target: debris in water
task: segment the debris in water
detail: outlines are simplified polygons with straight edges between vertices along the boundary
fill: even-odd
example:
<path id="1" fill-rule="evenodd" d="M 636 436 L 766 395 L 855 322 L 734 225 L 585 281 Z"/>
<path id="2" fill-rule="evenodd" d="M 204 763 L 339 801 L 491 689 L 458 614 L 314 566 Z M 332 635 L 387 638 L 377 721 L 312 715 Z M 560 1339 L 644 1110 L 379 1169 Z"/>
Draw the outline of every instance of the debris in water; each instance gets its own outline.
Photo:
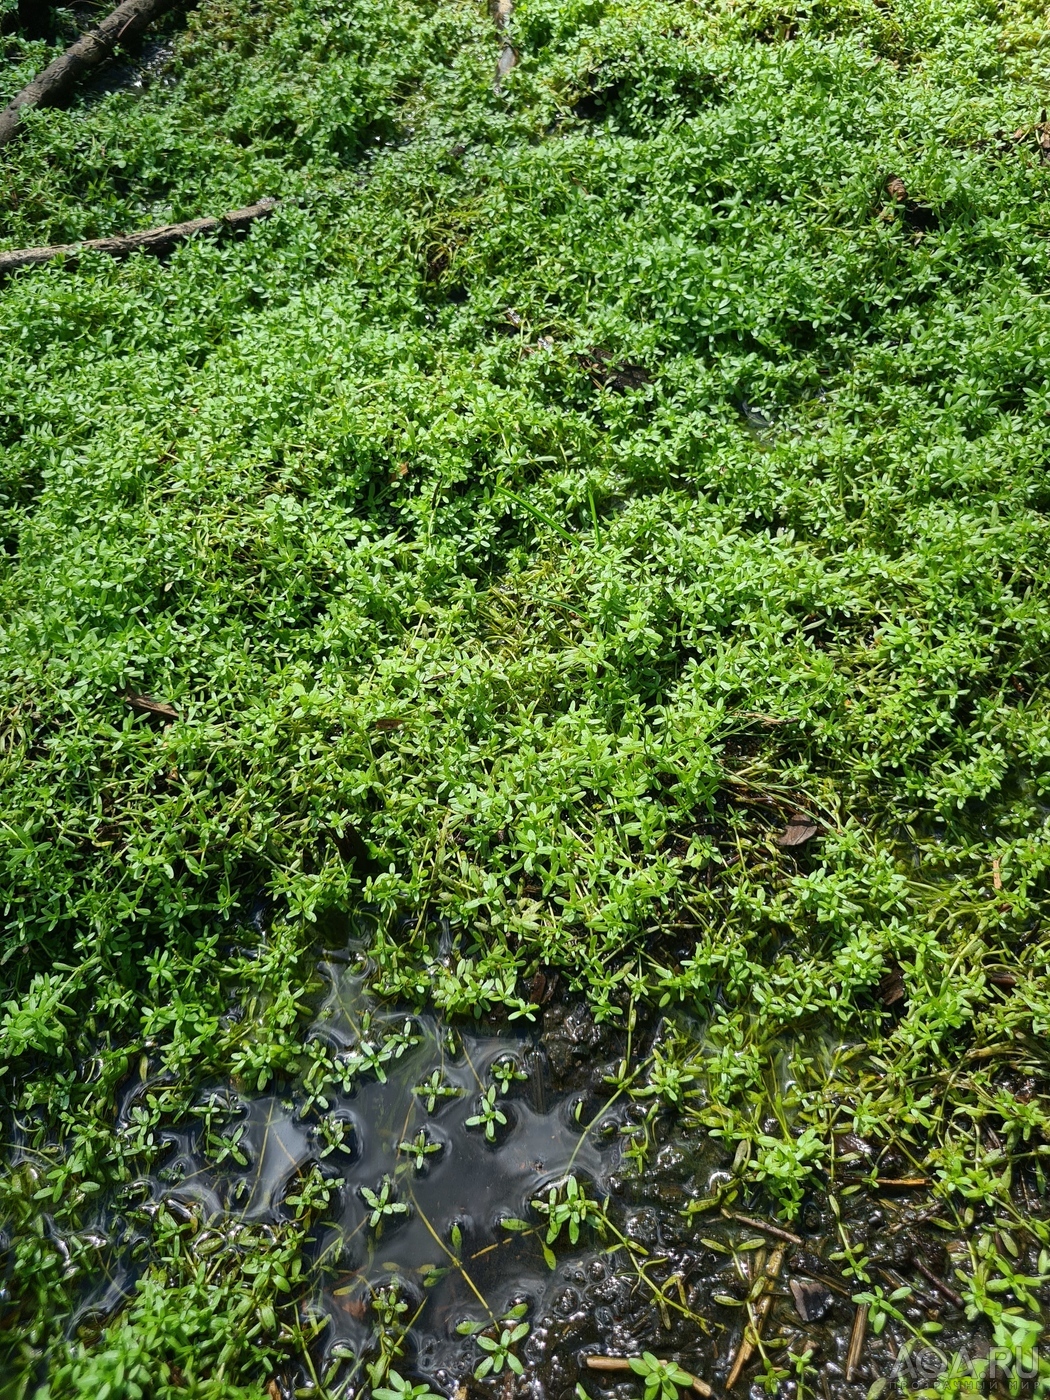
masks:
<path id="1" fill-rule="evenodd" d="M 734 1212 L 724 1211 L 723 1214 L 728 1218 L 758 1230 L 785 1242 L 801 1246 L 803 1242 L 801 1237 L 776 1225 L 749 1216 Z"/>
<path id="2" fill-rule="evenodd" d="M 819 1321 L 826 1315 L 832 1304 L 832 1295 L 823 1285 L 813 1280 L 792 1278 L 789 1285 L 798 1315 L 805 1324 Z"/>
<path id="3" fill-rule="evenodd" d="M 905 999 L 906 991 L 900 964 L 893 960 L 888 965 L 886 971 L 879 981 L 877 991 L 883 1006 L 887 1009 Z"/>
<path id="4" fill-rule="evenodd" d="M 866 1334 L 869 1308 L 867 1304 L 862 1304 L 857 1307 L 852 1328 L 846 1366 L 846 1382 L 851 1381 L 860 1362 L 863 1350 Z"/>
<path id="5" fill-rule="evenodd" d="M 781 1269 L 787 1248 L 781 1244 L 770 1256 L 761 1279 L 760 1289 L 748 1309 L 749 1321 L 745 1328 L 743 1337 L 726 1383 L 727 1391 L 734 1387 L 744 1367 L 750 1359 L 761 1338 L 763 1329 L 774 1300 L 772 1289 Z"/>
<path id="6" fill-rule="evenodd" d="M 913 1261 L 915 1267 L 922 1276 L 949 1301 L 957 1308 L 963 1309 L 965 1305 L 963 1298 L 941 1278 L 916 1257 Z"/>
<path id="7" fill-rule="evenodd" d="M 626 1358 L 607 1356 L 588 1356 L 583 1359 L 586 1367 L 592 1370 L 621 1372 L 628 1371 L 634 1371 L 631 1358 Z M 684 1376 L 688 1376 L 690 1385 L 694 1392 L 704 1397 L 711 1397 L 714 1393 L 712 1387 L 700 1378 L 680 1368 Z"/>

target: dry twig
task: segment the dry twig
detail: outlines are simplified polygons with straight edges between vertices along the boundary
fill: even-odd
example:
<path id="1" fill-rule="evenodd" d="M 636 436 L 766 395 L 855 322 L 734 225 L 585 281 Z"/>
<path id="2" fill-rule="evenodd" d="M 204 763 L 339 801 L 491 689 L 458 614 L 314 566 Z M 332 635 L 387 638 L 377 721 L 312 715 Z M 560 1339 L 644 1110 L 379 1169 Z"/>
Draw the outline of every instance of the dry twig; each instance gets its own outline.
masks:
<path id="1" fill-rule="evenodd" d="M 276 206 L 277 200 L 267 197 L 254 204 L 216 217 L 212 216 L 129 234 L 87 241 L 70 245 L 58 245 L 0 252 L 0 275 L 60 258 L 72 263 L 86 251 L 96 251 L 120 258 L 137 251 L 159 255 L 168 252 L 177 243 L 197 234 L 214 232 L 224 228 L 236 231 L 242 230 L 255 220 L 269 215 Z"/>

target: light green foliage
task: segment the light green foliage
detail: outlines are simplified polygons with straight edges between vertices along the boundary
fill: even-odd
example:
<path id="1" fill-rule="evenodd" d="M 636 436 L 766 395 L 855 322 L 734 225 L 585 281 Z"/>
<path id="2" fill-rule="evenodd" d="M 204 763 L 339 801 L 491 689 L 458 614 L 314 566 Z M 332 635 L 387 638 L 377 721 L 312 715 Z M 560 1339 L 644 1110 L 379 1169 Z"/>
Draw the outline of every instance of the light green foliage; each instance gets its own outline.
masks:
<path id="1" fill-rule="evenodd" d="M 581 1229 L 589 1223 L 599 1236 L 604 1235 L 607 1221 L 603 1204 L 588 1196 L 585 1183 L 571 1173 L 564 1180 L 553 1185 L 548 1190 L 546 1200 L 536 1198 L 532 1203 L 533 1208 L 548 1220 L 544 1252 L 550 1265 L 554 1268 L 554 1255 L 548 1247 L 559 1238 L 564 1230 L 571 1246 L 579 1241 Z"/>
<path id="2" fill-rule="evenodd" d="M 645 1389 L 645 1400 L 678 1400 L 679 1390 L 689 1390 L 693 1378 L 672 1360 L 658 1359 L 652 1352 L 645 1352 L 639 1357 L 631 1357 L 630 1362 L 631 1370 L 644 1379 Z"/>
<path id="3" fill-rule="evenodd" d="M 1016 1084 L 1046 1078 L 1049 709 L 1047 180 L 1034 132 L 1049 77 L 1043 15 L 1017 0 L 823 0 L 806 6 L 771 0 L 519 0 L 512 26 L 521 64 L 493 90 L 498 39 L 485 6 L 433 0 L 210 0 L 170 20 L 172 79 L 34 114 L 0 172 L 0 223 L 7 246 L 68 241 L 281 196 L 281 208 L 244 241 L 193 241 L 166 259 L 39 267 L 0 286 L 0 835 L 6 1136 L 25 1145 L 0 1194 L 15 1267 L 0 1353 L 16 1396 L 48 1374 L 51 1400 L 82 1394 L 237 1396 L 304 1352 L 304 1323 L 278 1279 L 293 1277 L 319 1185 L 301 1187 L 298 1223 L 196 1260 L 189 1231 L 159 1212 L 140 1221 L 149 1266 L 123 1308 L 98 1330 L 63 1340 L 76 1292 L 102 1265 L 87 1240 L 95 1211 L 160 1163 L 164 1128 L 200 1103 L 200 1085 L 229 1079 L 247 1093 L 292 1074 L 323 1109 L 325 1084 L 384 1069 L 411 1027 L 344 1064 L 303 1040 L 316 950 L 343 913 L 373 906 L 378 989 L 453 1015 L 536 1016 L 530 981 L 542 962 L 613 1021 L 646 1002 L 668 1018 L 629 1092 L 640 1100 L 629 1156 L 644 1168 L 658 1105 L 746 1147 L 738 1168 L 790 1215 L 843 1128 L 901 1142 L 951 1197 L 1009 1203 L 1012 1158 L 1046 1144 L 1046 1106 Z M 50 56 L 46 45 L 5 35 L 4 101 Z M 976 1258 L 973 1305 L 1009 1330 L 1020 1295 L 990 1291 Z M 162 726 L 125 706 L 128 689 L 172 703 L 180 718 Z M 823 834 L 795 850 L 775 838 L 800 808 Z M 875 988 L 898 971 L 905 996 L 887 1012 Z M 235 1128 L 215 1122 L 214 1153 L 238 1151 Z M 448 920 L 453 953 L 438 956 L 435 919 Z"/>
<path id="4" fill-rule="evenodd" d="M 434 1393 L 425 1383 L 413 1384 L 401 1377 L 398 1372 L 392 1370 L 388 1373 L 386 1385 L 382 1387 L 374 1387 L 372 1393 L 375 1400 L 444 1400 L 444 1397 Z"/>
<path id="5" fill-rule="evenodd" d="M 413 1164 L 416 1171 L 422 1171 L 426 1164 L 427 1157 L 442 1152 L 442 1143 L 429 1140 L 426 1129 L 421 1128 L 414 1139 L 407 1141 L 402 1141 L 399 1145 L 399 1151 L 408 1157 Z"/>
<path id="6" fill-rule="evenodd" d="M 397 1201 L 394 1194 L 395 1188 L 392 1180 L 388 1176 L 381 1182 L 378 1192 L 366 1187 L 361 1187 L 361 1194 L 370 1211 L 368 1218 L 368 1226 L 379 1234 L 386 1223 L 392 1219 L 408 1213 L 409 1207 L 406 1203 Z"/>
<path id="7" fill-rule="evenodd" d="M 464 1120 L 467 1127 L 483 1127 L 486 1139 L 495 1142 L 498 1127 L 507 1125 L 507 1118 L 496 1102 L 497 1086 L 492 1085 L 480 1095 L 478 1102 L 478 1112 Z"/>
<path id="8" fill-rule="evenodd" d="M 447 1098 L 460 1096 L 463 1092 L 460 1088 L 443 1082 L 440 1069 L 435 1069 L 427 1080 L 417 1086 L 414 1091 L 424 1103 L 428 1113 L 434 1113 L 440 1101 Z"/>
<path id="9" fill-rule="evenodd" d="M 525 1071 L 521 1069 L 514 1057 L 509 1055 L 504 1055 L 497 1059 L 490 1067 L 490 1074 L 502 1094 L 508 1094 L 513 1083 L 527 1081 L 529 1076 Z"/>
<path id="10" fill-rule="evenodd" d="M 488 1326 L 483 1323 L 466 1321 L 457 1326 L 457 1332 L 462 1335 L 474 1336 L 479 1349 L 484 1353 L 474 1372 L 475 1378 L 480 1380 L 490 1373 L 499 1375 L 505 1367 L 516 1376 L 524 1374 L 524 1367 L 513 1348 L 529 1334 L 530 1324 L 523 1320 L 528 1310 L 526 1302 L 512 1307 L 503 1319 Z"/>

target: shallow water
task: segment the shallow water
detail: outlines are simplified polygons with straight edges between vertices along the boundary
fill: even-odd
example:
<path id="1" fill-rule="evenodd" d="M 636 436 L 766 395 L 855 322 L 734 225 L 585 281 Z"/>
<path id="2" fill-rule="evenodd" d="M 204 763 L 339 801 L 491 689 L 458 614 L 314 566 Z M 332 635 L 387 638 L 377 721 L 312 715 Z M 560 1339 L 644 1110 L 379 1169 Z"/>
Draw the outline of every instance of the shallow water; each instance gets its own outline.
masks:
<path id="1" fill-rule="evenodd" d="M 190 1123 L 168 1134 L 172 1149 L 156 1187 L 166 1200 L 196 1210 L 212 1221 L 225 1217 L 254 1223 L 280 1219 L 285 1197 L 307 1163 L 323 1158 L 344 1181 L 316 1236 L 314 1310 L 328 1316 L 321 1360 L 367 1356 L 376 1326 L 369 1301 L 395 1280 L 413 1315 L 414 1365 L 439 1382 L 471 1371 L 479 1359 L 474 1338 L 456 1334 L 457 1323 L 490 1321 L 527 1299 L 532 1313 L 540 1312 L 565 1282 L 547 1266 L 537 1234 L 504 1229 L 503 1219 L 536 1220 L 529 1202 L 571 1173 L 605 1196 L 620 1160 L 615 1106 L 591 1123 L 580 1092 L 552 1092 L 549 1066 L 535 1032 L 453 1032 L 431 1016 L 375 1011 L 364 990 L 364 965 L 322 964 L 330 989 L 310 1035 L 322 1039 L 341 1058 L 379 1048 L 392 1032 L 401 1039 L 397 1052 L 375 1070 L 357 1073 L 348 1092 L 326 1090 L 328 1108 L 304 1115 L 293 1099 L 269 1095 L 246 1100 L 227 1090 L 211 1091 L 201 1105 L 212 1112 L 210 1145 L 205 1124 Z M 372 1209 L 364 1191 L 381 1196 L 385 1182 L 398 1211 L 369 1226 Z M 486 1092 L 505 1122 L 493 1122 L 491 1140 L 482 1124 L 469 1123 L 483 1107 Z M 208 1162 L 219 1142 L 232 1143 L 236 1151 L 216 1166 Z"/>
<path id="2" fill-rule="evenodd" d="M 195 1242 L 229 1243 L 243 1225 L 262 1231 L 292 1214 L 288 1199 L 318 1164 L 332 1187 L 331 1203 L 312 1229 L 299 1315 L 319 1325 L 310 1365 L 333 1397 L 356 1395 L 381 1352 L 382 1310 L 396 1306 L 394 1368 L 460 1400 L 467 1393 L 492 1400 L 573 1400 L 581 1383 L 590 1400 L 640 1400 L 641 1381 L 628 1373 L 587 1369 L 588 1356 L 635 1356 L 648 1349 L 720 1388 L 731 1374 L 748 1313 L 744 1301 L 783 1243 L 759 1221 L 734 1218 L 733 1212 L 763 1215 L 761 1201 L 733 1185 L 731 1154 L 716 1140 L 664 1112 L 651 1119 L 652 1148 L 639 1172 L 624 1154 L 647 1104 L 616 1093 L 609 1083 L 626 1050 L 622 1033 L 594 1023 L 583 1006 L 554 1002 L 537 1025 L 449 1027 L 433 1016 L 383 1008 L 366 993 L 369 966 L 353 943 L 320 966 L 325 986 L 309 1036 L 324 1045 L 346 1077 L 311 1096 L 305 1083 L 253 1097 L 221 1084 L 202 1092 L 192 1115 L 163 1130 L 167 1148 L 154 1175 L 135 1184 L 136 1208 L 105 1216 L 99 1273 L 69 1327 L 87 1341 L 123 1304 L 150 1255 L 146 1217 L 160 1208 L 200 1223 Z M 806 1391 L 861 1400 L 875 1382 L 890 1375 L 904 1335 L 894 1324 L 866 1340 L 859 1362 L 846 1377 L 856 1289 L 835 1261 L 841 1238 L 826 1195 L 809 1196 L 771 1286 L 763 1341 L 772 1363 L 791 1373 L 791 1355 L 812 1352 Z M 915 1258 L 950 1279 L 945 1235 L 928 1223 L 939 1211 L 926 1192 L 862 1192 L 841 1199 L 845 1228 L 883 1283 L 918 1285 L 908 1311 L 914 1325 L 937 1320 L 943 1349 L 978 1354 L 988 1339 L 916 1273 Z M 574 1245 L 563 1234 L 545 1259 L 543 1217 L 534 1204 L 570 1173 L 606 1205 L 613 1233 L 602 1239 L 586 1227 Z M 524 1372 L 475 1376 L 484 1353 L 469 1324 L 488 1330 L 516 1308 L 529 1329 L 513 1347 Z M 317 1388 L 308 1367 L 278 1374 L 273 1383 L 285 1397 Z M 135 1079 L 121 1100 L 120 1121 L 131 1124 L 138 1099 L 157 1081 Z M 756 1354 L 729 1394 L 755 1394 L 762 1365 Z M 864 1165 L 876 1149 L 846 1135 L 839 1147 Z M 728 1209 L 688 1210 L 729 1184 Z M 643 1058 L 662 1025 L 657 1022 L 635 1046 Z M 504 1118 L 484 1131 L 485 1101 Z M 785 1373 L 783 1395 L 796 1393 Z M 530 1227 L 506 1229 L 508 1218 Z"/>

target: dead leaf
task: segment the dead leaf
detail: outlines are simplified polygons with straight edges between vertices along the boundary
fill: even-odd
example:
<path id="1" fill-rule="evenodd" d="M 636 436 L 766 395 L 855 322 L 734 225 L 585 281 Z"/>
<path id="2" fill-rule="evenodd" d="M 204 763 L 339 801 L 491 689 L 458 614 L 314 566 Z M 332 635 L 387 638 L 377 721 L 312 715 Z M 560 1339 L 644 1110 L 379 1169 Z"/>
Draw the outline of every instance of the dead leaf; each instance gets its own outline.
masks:
<path id="1" fill-rule="evenodd" d="M 794 848 L 802 845 L 818 834 L 819 827 L 806 813 L 796 812 L 791 817 L 785 829 L 776 839 L 777 844 L 783 848 Z"/>
<path id="2" fill-rule="evenodd" d="M 613 362 L 611 352 L 599 347 L 594 349 L 588 354 L 578 356 L 579 361 L 587 370 L 596 387 L 609 389 L 618 392 L 625 392 L 629 389 L 638 389 L 650 384 L 652 376 L 644 366 L 628 362 L 617 364 Z"/>
<path id="3" fill-rule="evenodd" d="M 891 176 L 886 185 L 886 191 L 892 198 L 898 202 L 905 202 L 908 196 L 906 187 L 902 179 L 898 176 Z"/>
<path id="4" fill-rule="evenodd" d="M 539 969 L 534 975 L 530 983 L 530 1000 L 537 1005 L 544 1005 L 550 1001 L 556 992 L 558 978 L 556 973 L 545 974 Z"/>
<path id="5" fill-rule="evenodd" d="M 372 726 L 373 730 L 384 732 L 394 731 L 403 726 L 405 722 L 403 718 L 393 717 L 383 717 L 373 721 Z"/>
<path id="6" fill-rule="evenodd" d="M 828 1312 L 832 1303 L 832 1295 L 821 1283 L 809 1280 L 801 1280 L 792 1278 L 790 1282 L 790 1288 L 798 1315 L 805 1324 L 820 1321 Z"/>
<path id="7" fill-rule="evenodd" d="M 993 885 L 994 889 L 998 891 L 1002 889 L 1002 882 L 999 858 L 995 857 L 992 862 L 992 869 Z"/>
<path id="8" fill-rule="evenodd" d="M 135 711 L 149 714 L 168 721 L 176 721 L 179 717 L 178 712 L 170 705 L 162 702 L 158 702 L 147 696 L 128 691 L 125 695 L 125 703 Z"/>
<path id="9" fill-rule="evenodd" d="M 877 990 L 880 999 L 884 1007 L 888 1008 L 903 1000 L 907 994 L 900 965 L 894 960 L 889 965 L 879 982 Z"/>
<path id="10" fill-rule="evenodd" d="M 333 1297 L 338 1300 L 338 1305 L 343 1311 L 356 1320 L 364 1320 L 370 1307 L 367 1296 L 345 1297 L 348 1292 L 357 1291 L 358 1285 L 354 1284 L 350 1289 L 338 1289 L 334 1291 Z"/>

